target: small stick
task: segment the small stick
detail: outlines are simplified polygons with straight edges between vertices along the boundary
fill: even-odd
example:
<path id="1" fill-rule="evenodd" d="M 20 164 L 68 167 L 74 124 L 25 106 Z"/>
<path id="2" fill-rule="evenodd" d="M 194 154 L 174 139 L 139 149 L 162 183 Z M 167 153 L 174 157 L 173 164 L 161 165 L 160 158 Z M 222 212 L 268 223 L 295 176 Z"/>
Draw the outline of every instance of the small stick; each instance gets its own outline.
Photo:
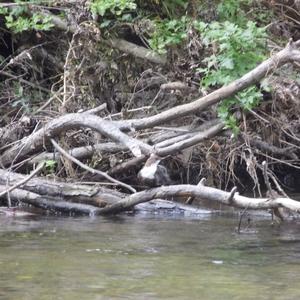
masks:
<path id="1" fill-rule="evenodd" d="M 96 114 L 101 111 L 107 108 L 107 104 L 105 103 L 102 104 L 94 108 L 84 111 L 83 110 L 82 113 L 92 114 Z M 80 112 L 82 111 L 80 111 L 78 111 Z"/>
<path id="2" fill-rule="evenodd" d="M 232 190 L 231 190 L 229 195 L 227 199 L 229 205 L 233 205 L 234 200 L 234 196 L 237 190 L 237 187 L 233 187 Z"/>
<path id="3" fill-rule="evenodd" d="M 185 204 L 190 204 L 190 206 L 193 202 L 195 198 L 196 197 L 190 196 L 189 196 L 185 202 Z M 199 186 L 204 186 L 204 184 L 206 180 L 206 178 L 201 178 L 201 179 L 197 185 L 197 186 L 201 187 Z"/>
<path id="4" fill-rule="evenodd" d="M 264 160 L 262 164 L 263 166 L 263 174 L 264 178 L 268 191 L 269 197 L 273 200 L 279 196 L 279 194 L 271 188 L 267 173 L 267 162 L 265 161 Z M 284 221 L 285 217 L 281 208 L 280 208 L 277 207 L 272 209 L 272 221 L 274 218 L 274 214 L 281 222 Z"/>
<path id="5" fill-rule="evenodd" d="M 289 198 L 289 197 L 281 187 L 275 177 L 271 172 L 269 175 L 272 180 L 276 186 L 277 189 L 281 194 L 287 198 Z"/>
<path id="6" fill-rule="evenodd" d="M 271 187 L 268 177 L 267 170 L 267 162 L 265 161 L 262 162 L 263 170 L 263 175 L 266 186 L 269 193 L 272 199 L 273 198 L 275 197 L 274 192 Z"/>
<path id="7" fill-rule="evenodd" d="M 119 185 L 124 187 L 134 193 L 137 191 L 132 187 L 131 186 L 124 183 L 113 178 L 106 173 L 92 168 L 83 163 L 75 158 L 67 152 L 56 143 L 54 139 L 50 139 L 50 140 L 52 144 L 57 150 L 59 152 L 64 156 L 70 160 L 84 169 L 92 173 L 93 174 L 98 174 L 104 177 L 110 181 L 118 184 Z"/>
<path id="8" fill-rule="evenodd" d="M 19 187 L 27 182 L 36 175 L 44 168 L 45 164 L 45 161 L 38 165 L 38 166 L 30 175 L 26 177 L 22 180 L 9 188 L 6 190 L 0 193 L 0 197 L 2 197 L 6 194 Z"/>
<path id="9" fill-rule="evenodd" d="M 245 207 L 241 214 L 240 215 L 239 222 L 237 230 L 238 233 L 240 233 L 242 220 L 244 216 L 247 211 L 248 207 Z"/>

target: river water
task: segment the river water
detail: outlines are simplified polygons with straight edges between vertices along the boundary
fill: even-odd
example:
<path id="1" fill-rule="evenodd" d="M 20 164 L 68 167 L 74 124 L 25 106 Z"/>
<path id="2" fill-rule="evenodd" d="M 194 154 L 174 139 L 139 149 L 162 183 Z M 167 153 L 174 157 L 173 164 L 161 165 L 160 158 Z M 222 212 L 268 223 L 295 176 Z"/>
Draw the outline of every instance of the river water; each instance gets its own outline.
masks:
<path id="1" fill-rule="evenodd" d="M 269 218 L 253 218 L 251 227 L 246 230 L 244 226 L 240 235 L 236 231 L 238 220 L 237 215 L 208 215 L 195 219 L 181 217 L 143 216 L 125 216 L 114 218 L 68 218 L 48 216 L 39 216 L 23 218 L 0 217 L 0 299 L 37 299 L 41 300 L 56 299 L 186 299 L 300 299 L 300 233 L 298 224 L 272 225 Z"/>

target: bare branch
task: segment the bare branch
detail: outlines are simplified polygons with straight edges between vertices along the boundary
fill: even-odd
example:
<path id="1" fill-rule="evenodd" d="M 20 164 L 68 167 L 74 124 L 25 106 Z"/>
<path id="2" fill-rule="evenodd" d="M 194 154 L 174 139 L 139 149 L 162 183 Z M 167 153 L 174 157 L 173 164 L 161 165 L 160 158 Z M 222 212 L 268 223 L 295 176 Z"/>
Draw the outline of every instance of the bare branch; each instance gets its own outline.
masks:
<path id="1" fill-rule="evenodd" d="M 136 130 L 143 129 L 159 125 L 168 121 L 174 120 L 192 113 L 198 112 L 225 99 L 230 97 L 248 87 L 258 82 L 268 74 L 273 72 L 284 64 L 295 61 L 300 60 L 300 52 L 298 48 L 300 45 L 300 41 L 296 42 L 291 42 L 282 50 L 274 55 L 240 78 L 225 86 L 209 94 L 190 103 L 177 106 L 155 115 L 141 119 L 134 119 L 126 121 L 116 121 L 119 126 L 123 128 L 135 128 Z"/>
<path id="2" fill-rule="evenodd" d="M 49 122 L 41 129 L 22 140 L 4 153 L 0 158 L 0 162 L 5 166 L 9 165 L 16 157 L 18 154 L 18 160 L 22 159 L 28 154 L 36 152 L 42 149 L 42 148 L 49 138 L 54 137 L 67 130 L 83 127 L 87 127 L 97 131 L 103 135 L 108 137 L 115 141 L 124 145 L 137 157 L 143 153 L 149 155 L 152 151 L 152 147 L 121 132 L 111 121 L 104 120 L 98 116 L 82 113 L 75 113 L 73 114 L 68 114 L 57 118 Z"/>
<path id="3" fill-rule="evenodd" d="M 136 190 L 129 185 L 126 184 L 113 178 L 106 173 L 92 168 L 84 164 L 72 156 L 57 144 L 54 139 L 51 139 L 51 142 L 56 149 L 63 155 L 68 159 L 80 166 L 82 168 L 92 173 L 92 174 L 96 174 L 100 175 L 110 181 L 124 187 L 132 192 L 136 192 Z"/>
<path id="4" fill-rule="evenodd" d="M 21 186 L 27 182 L 31 179 L 36 175 L 40 173 L 44 167 L 45 165 L 45 163 L 43 162 L 28 176 L 22 180 L 6 190 L 0 193 L 0 197 L 1 197 L 17 188 Z"/>
<path id="5" fill-rule="evenodd" d="M 125 146 L 118 144 L 110 142 L 106 143 L 96 144 L 95 145 L 78 147 L 71 149 L 67 152 L 72 156 L 78 159 L 82 159 L 87 158 L 92 156 L 96 153 L 114 153 L 122 151 L 126 151 L 127 149 Z M 60 153 L 46 152 L 44 152 L 34 157 L 28 161 L 28 164 L 32 165 L 33 164 L 37 164 L 45 160 L 53 160 L 58 161 L 60 158 Z"/>
<path id="6" fill-rule="evenodd" d="M 129 196 L 115 204 L 107 206 L 101 210 L 100 214 L 113 214 L 132 209 L 135 205 L 155 199 L 169 199 L 173 197 L 198 197 L 202 199 L 205 199 L 240 208 L 257 209 L 271 209 L 284 207 L 295 212 L 300 212 L 300 202 L 287 198 L 279 197 L 270 202 L 268 198 L 251 198 L 239 195 L 234 189 L 230 192 L 226 192 L 218 189 L 199 185 L 200 186 L 188 185 L 174 185 L 172 186 L 164 186 L 136 193 Z"/>

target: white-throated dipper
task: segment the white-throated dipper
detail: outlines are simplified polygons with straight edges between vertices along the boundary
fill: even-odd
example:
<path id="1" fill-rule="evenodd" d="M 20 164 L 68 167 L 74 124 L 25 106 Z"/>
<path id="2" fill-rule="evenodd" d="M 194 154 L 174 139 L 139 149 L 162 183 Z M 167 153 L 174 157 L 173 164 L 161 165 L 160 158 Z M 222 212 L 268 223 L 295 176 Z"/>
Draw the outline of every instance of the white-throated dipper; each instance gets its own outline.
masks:
<path id="1" fill-rule="evenodd" d="M 162 159 L 161 157 L 155 154 L 151 154 L 149 158 L 146 162 L 142 169 L 140 170 L 138 174 L 138 178 L 141 183 L 150 187 L 155 187 L 164 185 L 168 185 L 172 184 L 172 180 L 171 180 L 167 170 L 164 166 L 159 165 Z"/>

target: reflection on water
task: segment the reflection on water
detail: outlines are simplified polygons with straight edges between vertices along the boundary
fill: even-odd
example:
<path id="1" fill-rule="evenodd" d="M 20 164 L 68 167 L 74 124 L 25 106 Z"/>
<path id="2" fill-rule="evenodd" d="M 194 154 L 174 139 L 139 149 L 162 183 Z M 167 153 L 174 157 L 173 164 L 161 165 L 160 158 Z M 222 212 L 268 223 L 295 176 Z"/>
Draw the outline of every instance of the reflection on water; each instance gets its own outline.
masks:
<path id="1" fill-rule="evenodd" d="M 160 217 L 127 217 L 110 219 L 96 218 L 72 218 L 38 217 L 27 219 L 0 217 L 0 299 L 112 299 L 285 299 L 300 299 L 300 288 L 298 282 L 300 275 L 300 234 L 298 225 L 270 226 L 270 220 L 257 220 L 251 230 L 240 234 L 234 233 L 237 222 L 236 217 L 212 216 L 204 220 L 168 219 Z"/>

